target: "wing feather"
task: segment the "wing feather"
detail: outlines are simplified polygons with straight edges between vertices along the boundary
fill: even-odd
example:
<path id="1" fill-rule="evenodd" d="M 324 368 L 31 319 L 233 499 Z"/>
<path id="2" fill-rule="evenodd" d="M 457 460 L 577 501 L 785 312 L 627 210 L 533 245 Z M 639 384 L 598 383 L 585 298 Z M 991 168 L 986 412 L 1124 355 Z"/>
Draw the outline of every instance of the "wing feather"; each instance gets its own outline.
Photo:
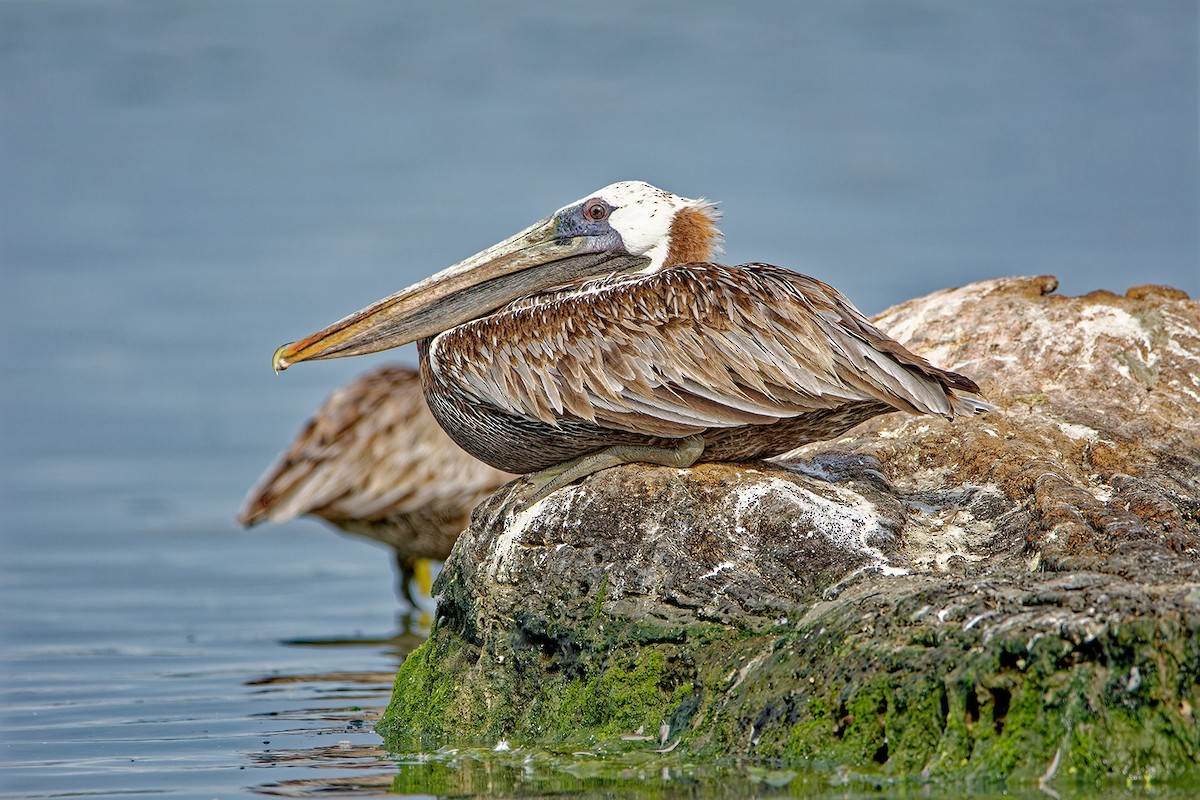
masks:
<path id="1" fill-rule="evenodd" d="M 251 490 L 238 519 L 246 526 L 266 521 L 280 522 L 306 514 L 316 514 L 332 521 L 346 520 L 372 522 L 429 508 L 468 507 L 504 482 L 507 476 L 471 458 L 448 439 L 426 408 L 418 373 L 400 365 L 386 365 L 362 376 L 337 390 L 305 426 L 298 437 Z"/>
<path id="2" fill-rule="evenodd" d="M 949 415 L 955 396 L 948 389 L 959 376 L 936 369 L 880 332 L 836 290 L 817 280 L 769 265 L 726 267 L 714 264 L 689 264 L 646 275 L 611 278 L 586 284 L 578 294 L 557 291 L 540 302 L 530 298 L 440 335 L 432 352 L 439 361 L 435 368 L 478 400 L 518 415 L 554 424 L 567 420 L 584 420 L 616 429 L 672 438 L 707 429 L 766 423 L 851 402 L 880 400 L 903 410 Z M 496 358 L 482 358 L 486 350 L 496 351 Z"/>

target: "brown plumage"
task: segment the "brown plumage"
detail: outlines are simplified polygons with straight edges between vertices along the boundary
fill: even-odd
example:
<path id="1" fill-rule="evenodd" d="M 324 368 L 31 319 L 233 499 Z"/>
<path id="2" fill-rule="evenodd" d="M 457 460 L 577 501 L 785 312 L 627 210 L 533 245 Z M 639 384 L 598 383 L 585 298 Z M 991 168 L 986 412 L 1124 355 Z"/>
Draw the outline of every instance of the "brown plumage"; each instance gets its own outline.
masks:
<path id="1" fill-rule="evenodd" d="M 533 479 L 544 494 L 594 470 L 631 460 L 685 466 L 698 460 L 746 460 L 774 456 L 811 441 L 834 437 L 874 415 L 896 411 L 950 417 L 989 410 L 970 378 L 932 366 L 874 327 L 841 293 L 819 280 L 764 263 L 729 267 L 713 262 L 719 235 L 710 203 L 678 197 L 641 182 L 612 184 L 481 253 L 277 352 L 278 370 L 298 361 L 370 352 L 417 340 L 427 402 L 441 425 L 466 451 L 502 470 L 523 473 L 543 471 Z"/>
<path id="2" fill-rule="evenodd" d="M 651 274 L 601 279 L 573 289 L 525 299 L 420 343 L 421 366 L 431 409 L 453 438 L 484 461 L 512 472 L 534 472 L 613 444 L 663 445 L 693 434 L 704 437 L 703 461 L 768 458 L 814 440 L 834 437 L 870 417 L 896 410 L 952 416 L 955 410 L 974 412 L 978 404 L 958 399 L 954 391 L 979 391 L 970 379 L 932 366 L 880 332 L 835 289 L 813 278 L 761 263 L 732 267 L 706 262 L 672 266 Z"/>
<path id="3" fill-rule="evenodd" d="M 306 424 L 296 439 L 250 491 L 237 520 L 246 527 L 268 521 L 278 523 L 303 515 L 318 517 L 342 531 L 382 543 L 394 550 L 401 594 L 412 604 L 410 584 L 417 559 L 444 560 L 469 520 L 471 510 L 483 498 L 514 477 L 481 463 L 458 448 L 434 421 L 425 404 L 417 371 L 400 365 L 385 365 L 361 376 L 335 391 Z"/>

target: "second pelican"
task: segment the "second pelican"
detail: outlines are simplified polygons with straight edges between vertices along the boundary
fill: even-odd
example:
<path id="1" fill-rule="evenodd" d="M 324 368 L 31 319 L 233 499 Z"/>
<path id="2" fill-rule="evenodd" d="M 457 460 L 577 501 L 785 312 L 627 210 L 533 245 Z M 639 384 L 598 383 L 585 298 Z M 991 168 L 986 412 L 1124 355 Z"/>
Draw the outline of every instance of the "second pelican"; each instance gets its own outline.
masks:
<path id="1" fill-rule="evenodd" d="M 768 264 L 726 266 L 712 262 L 720 237 L 712 205 L 633 181 L 616 183 L 567 206 L 511 238 L 275 352 L 277 371 L 302 361 L 363 354 L 417 341 L 426 400 L 439 423 L 462 448 L 499 470 L 534 474 L 535 500 L 594 471 L 635 461 L 685 468 L 699 461 L 734 461 L 769 458 L 811 441 L 831 438 L 876 415 L 897 411 L 948 417 L 984 412 L 992 407 L 973 396 L 980 390 L 969 378 L 931 365 L 874 327 L 840 292 L 819 280 Z"/>

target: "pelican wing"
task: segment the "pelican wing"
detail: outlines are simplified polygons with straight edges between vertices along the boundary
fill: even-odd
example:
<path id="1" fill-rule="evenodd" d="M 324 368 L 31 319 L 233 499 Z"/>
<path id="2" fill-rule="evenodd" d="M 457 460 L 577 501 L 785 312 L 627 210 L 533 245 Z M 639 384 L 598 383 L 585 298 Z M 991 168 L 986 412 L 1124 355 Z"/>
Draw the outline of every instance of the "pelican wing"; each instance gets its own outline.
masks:
<path id="1" fill-rule="evenodd" d="M 373 521 L 447 504 L 468 506 L 508 478 L 462 452 L 442 431 L 426 408 L 418 373 L 399 365 L 385 365 L 340 388 L 326 401 L 290 446 L 250 492 L 238 520 L 247 526 L 263 521 L 281 522 L 310 512 L 328 519 Z"/>
<path id="2" fill-rule="evenodd" d="M 675 438 L 713 428 L 760 424 L 857 401 L 880 400 L 907 411 L 952 415 L 953 387 L 974 391 L 971 381 L 935 368 L 877 330 L 840 293 L 820 281 L 769 265 L 726 266 L 691 263 L 646 275 L 608 279 L 523 301 L 435 337 L 431 350 L 432 367 L 480 401 L 517 415 L 557 425 L 564 420 L 584 420 L 611 428 Z"/>

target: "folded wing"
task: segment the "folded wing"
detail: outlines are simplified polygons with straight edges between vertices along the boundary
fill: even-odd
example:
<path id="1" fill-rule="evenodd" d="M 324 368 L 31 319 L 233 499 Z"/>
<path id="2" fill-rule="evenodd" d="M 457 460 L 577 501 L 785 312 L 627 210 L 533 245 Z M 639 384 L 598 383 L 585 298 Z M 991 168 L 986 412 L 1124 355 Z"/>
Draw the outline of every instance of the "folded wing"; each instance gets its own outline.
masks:
<path id="1" fill-rule="evenodd" d="M 954 391 L 978 392 L 970 379 L 934 367 L 879 331 L 836 290 L 820 281 L 769 265 L 722 266 L 708 263 L 683 265 L 647 275 L 614 277 L 523 301 L 435 337 L 431 351 L 431 367 L 471 393 L 474 399 L 516 415 L 556 425 L 565 420 L 583 420 L 614 429 L 667 437 L 681 437 L 708 429 L 767 423 L 852 402 L 880 400 L 904 411 L 952 416 L 955 411 L 982 410 L 986 405 L 957 397 Z"/>

